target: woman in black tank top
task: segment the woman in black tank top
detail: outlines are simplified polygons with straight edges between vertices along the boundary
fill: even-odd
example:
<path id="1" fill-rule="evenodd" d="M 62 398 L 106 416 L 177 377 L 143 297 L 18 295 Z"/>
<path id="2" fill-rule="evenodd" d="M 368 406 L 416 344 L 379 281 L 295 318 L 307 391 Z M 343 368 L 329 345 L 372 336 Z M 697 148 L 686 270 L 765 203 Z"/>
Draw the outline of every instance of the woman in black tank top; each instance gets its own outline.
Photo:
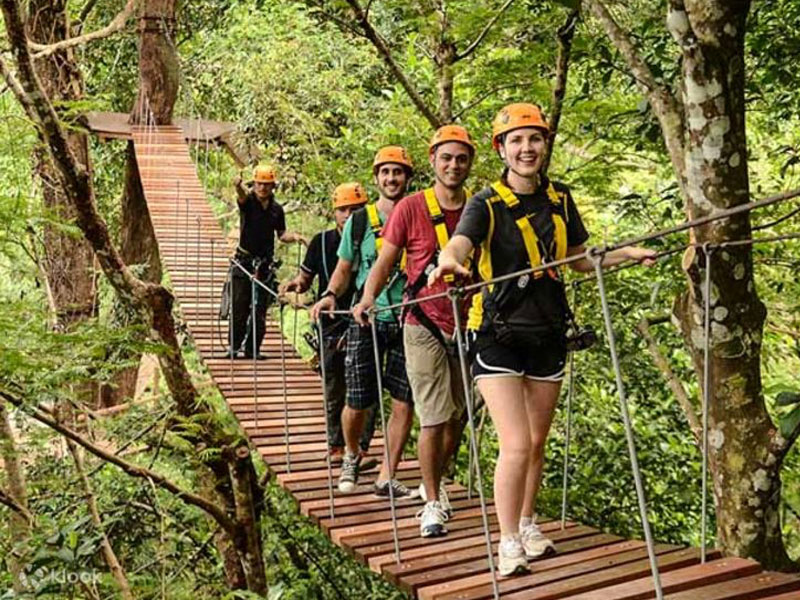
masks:
<path id="1" fill-rule="evenodd" d="M 556 291 L 562 290 L 558 272 L 550 268 L 491 286 L 475 296 L 469 322 L 473 377 L 487 404 L 498 435 L 500 450 L 495 470 L 494 495 L 501 532 L 498 569 L 502 576 L 528 572 L 528 561 L 554 552 L 556 548 L 535 523 L 535 502 L 543 471 L 544 449 L 561 387 L 566 356 L 563 310 L 554 301 Z M 474 246 L 481 246 L 481 277 L 486 279 L 540 265 L 558 258 L 583 254 L 588 236 L 567 187 L 548 180 L 541 170 L 550 130 L 539 108 L 532 104 L 511 104 L 500 111 L 493 123 L 493 147 L 506 165 L 501 180 L 470 199 L 454 236 L 439 257 L 438 266 L 429 277 L 432 282 L 448 273 L 464 274 L 463 261 Z M 606 254 L 602 263 L 606 268 L 629 259 L 652 264 L 656 253 L 639 248 L 627 248 Z M 576 271 L 587 272 L 595 268 L 585 257 L 569 265 Z"/>

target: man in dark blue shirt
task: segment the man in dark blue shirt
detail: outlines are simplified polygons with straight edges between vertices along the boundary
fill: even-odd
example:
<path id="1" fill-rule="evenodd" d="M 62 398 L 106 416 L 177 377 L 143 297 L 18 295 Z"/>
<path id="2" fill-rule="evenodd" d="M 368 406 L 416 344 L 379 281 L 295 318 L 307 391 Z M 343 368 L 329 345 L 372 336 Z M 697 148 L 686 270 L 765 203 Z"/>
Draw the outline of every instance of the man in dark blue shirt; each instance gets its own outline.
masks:
<path id="1" fill-rule="evenodd" d="M 258 284 L 255 290 L 255 310 L 252 305 L 253 295 L 250 276 L 254 274 L 259 281 L 270 287 L 274 287 L 273 258 L 276 235 L 281 242 L 287 243 L 298 242 L 306 244 L 306 240 L 298 234 L 287 231 L 284 210 L 274 197 L 276 182 L 275 171 L 270 167 L 261 165 L 254 168 L 252 189 L 248 193 L 238 178 L 235 182 L 240 216 L 240 239 L 235 256 L 236 260 L 247 272 L 232 265 L 231 290 L 231 310 L 228 357 L 236 357 L 243 348 L 245 358 L 265 358 L 259 352 L 266 328 L 266 312 L 272 296 Z M 250 319 L 255 311 L 255 323 Z"/>
<path id="2" fill-rule="evenodd" d="M 315 277 L 317 278 L 317 292 L 314 300 L 319 300 L 321 293 L 328 289 L 329 280 L 338 263 L 338 251 L 342 228 L 353 211 L 363 206 L 367 201 L 367 195 L 360 183 L 352 182 L 339 185 L 334 192 L 333 200 L 335 228 L 318 233 L 311 239 L 303 262 L 295 278 L 281 286 L 281 293 L 293 292 L 302 293 L 310 288 Z M 328 413 L 328 429 L 329 451 L 333 462 L 340 462 L 343 456 L 344 442 L 341 425 L 341 415 L 344 405 L 346 392 L 345 375 L 345 348 L 344 339 L 347 332 L 349 321 L 348 317 L 338 315 L 323 318 L 325 389 Z M 372 410 L 360 439 L 360 447 L 363 454 L 368 450 L 374 431 L 375 410 Z M 336 308 L 344 310 L 349 309 L 354 291 L 352 287 L 336 299 Z"/>

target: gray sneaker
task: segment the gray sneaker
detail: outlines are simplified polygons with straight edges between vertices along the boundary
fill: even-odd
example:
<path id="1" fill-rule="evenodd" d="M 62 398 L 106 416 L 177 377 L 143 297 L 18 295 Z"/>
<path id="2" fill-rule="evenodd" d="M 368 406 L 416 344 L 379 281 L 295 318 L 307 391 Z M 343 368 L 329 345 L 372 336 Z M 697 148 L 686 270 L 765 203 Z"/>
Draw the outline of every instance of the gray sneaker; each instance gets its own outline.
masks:
<path id="1" fill-rule="evenodd" d="M 390 481 L 375 482 L 373 490 L 376 497 L 385 498 L 390 498 L 390 484 L 391 486 L 394 499 L 402 499 L 407 498 L 412 499 L 418 497 L 418 491 L 410 489 L 397 480 L 394 479 Z"/>
<path id="2" fill-rule="evenodd" d="M 338 482 L 338 490 L 343 493 L 351 493 L 355 490 L 357 483 L 359 474 L 360 458 L 359 454 L 351 454 L 347 451 L 342 461 L 341 471 Z"/>

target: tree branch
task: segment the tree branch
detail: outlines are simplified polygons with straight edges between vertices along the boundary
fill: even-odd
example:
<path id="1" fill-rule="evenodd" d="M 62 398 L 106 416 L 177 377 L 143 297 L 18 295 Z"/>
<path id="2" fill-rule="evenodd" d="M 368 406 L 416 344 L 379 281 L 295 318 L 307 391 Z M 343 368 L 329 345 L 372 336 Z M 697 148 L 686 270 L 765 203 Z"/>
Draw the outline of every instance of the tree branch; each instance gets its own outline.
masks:
<path id="1" fill-rule="evenodd" d="M 563 107 L 563 103 L 566 91 L 572 42 L 577 22 L 579 18 L 579 10 L 574 10 L 568 17 L 566 21 L 559 29 L 557 34 L 558 44 L 558 52 L 556 64 L 556 77 L 552 95 L 550 116 L 549 120 L 550 132 L 548 137 L 545 155 L 541 169 L 543 173 L 547 173 L 551 161 L 555 140 L 558 130 Z"/>
<path id="2" fill-rule="evenodd" d="M 599 20 L 608 37 L 622 56 L 634 78 L 653 108 L 661 126 L 663 138 L 674 169 L 679 176 L 679 182 L 683 191 L 685 170 L 684 157 L 684 119 L 680 104 L 669 88 L 658 83 L 650 67 L 642 57 L 634 45 L 630 35 L 619 25 L 601 0 L 586 0 L 586 4 L 593 16 Z"/>
<path id="3" fill-rule="evenodd" d="M 6 82 L 7 88 L 11 90 L 14 95 L 20 103 L 28 118 L 35 123 L 38 123 L 38 118 L 33 103 L 11 70 L 0 55 L 0 72 Z"/>
<path id="4" fill-rule="evenodd" d="M 319 4 L 315 4 L 313 10 L 314 13 L 318 14 L 323 18 L 328 20 L 334 23 L 344 30 L 348 31 L 358 37 L 365 38 L 364 32 L 345 20 L 327 11 Z"/>
<path id="5" fill-rule="evenodd" d="M 650 323 L 663 322 L 659 320 L 651 320 L 645 317 L 641 319 L 637 326 L 645 341 L 649 352 L 655 364 L 667 381 L 673 393 L 681 406 L 686 417 L 696 442 L 700 442 L 702 438 L 702 428 L 690 399 L 682 383 L 672 370 L 667 360 L 661 352 L 650 330 Z"/>
<path id="6" fill-rule="evenodd" d="M 145 480 L 150 479 L 161 488 L 173 494 L 188 504 L 198 507 L 209 515 L 227 532 L 232 536 L 236 531 L 236 524 L 222 509 L 215 504 L 200 496 L 182 488 L 165 477 L 144 467 L 127 461 L 112 453 L 107 451 L 88 440 L 73 430 L 61 424 L 46 414 L 39 408 L 27 406 L 21 399 L 5 391 L 0 390 L 0 397 L 31 415 L 33 418 L 81 446 L 99 458 L 116 466 L 130 476 Z"/>
<path id="7" fill-rule="evenodd" d="M 98 0 L 88 0 L 84 6 L 81 10 L 80 14 L 78 18 L 78 22 L 81 26 L 85 22 L 89 15 L 96 5 Z"/>
<path id="8" fill-rule="evenodd" d="M 466 58 L 472 54 L 480 45 L 488 34 L 491 29 L 512 4 L 514 0 L 507 0 L 487 24 L 474 41 L 463 51 L 456 54 L 454 61 L 455 63 Z"/>
<path id="9" fill-rule="evenodd" d="M 479 96 L 474 100 L 454 114 L 453 120 L 456 121 L 467 112 L 480 104 L 485 100 L 498 92 L 503 90 L 530 86 L 535 82 L 531 80 L 527 80 L 506 84 L 500 85 L 490 89 Z"/>
<path id="10" fill-rule="evenodd" d="M 0 504 L 4 505 L 18 514 L 26 520 L 29 526 L 33 526 L 34 518 L 30 511 L 15 501 L 8 493 L 1 489 L 0 490 Z"/>
<path id="11" fill-rule="evenodd" d="M 128 0 L 123 10 L 114 17 L 105 28 L 76 37 L 65 39 L 53 44 L 41 44 L 28 40 L 28 45 L 31 50 L 35 51 L 32 58 L 37 59 L 52 55 L 53 53 L 89 43 L 96 40 L 109 37 L 125 28 L 127 22 L 134 13 L 137 4 L 137 0 Z"/>
<path id="12" fill-rule="evenodd" d="M 18 67 L 19 86 L 15 86 L 5 63 L 0 63 L 3 74 L 15 95 L 39 129 L 57 169 L 65 193 L 75 207 L 78 224 L 91 244 L 109 280 L 123 299 L 138 307 L 147 291 L 144 284 L 133 276 L 112 243 L 108 227 L 98 214 L 95 204 L 90 174 L 87 169 L 77 161 L 67 139 L 56 112 L 43 89 L 33 65 L 17 0 L 2 0 L 2 8 L 7 35 Z"/>
<path id="13" fill-rule="evenodd" d="M 358 0 L 347 0 L 348 4 L 352 9 L 358 22 L 366 37 L 374 46 L 396 79 L 404 89 L 417 109 L 435 129 L 443 125 L 439 119 L 425 102 L 413 84 L 408 78 L 394 58 L 386 42 L 378 32 L 373 27 Z"/>
<path id="14" fill-rule="evenodd" d="M 77 443 L 67 438 L 67 444 L 82 485 L 85 498 L 93 524 L 101 539 L 101 546 L 106 563 L 119 587 L 121 596 L 125 600 L 133 600 L 134 596 L 131 591 L 129 582 L 122 566 L 110 542 L 99 511 L 95 495 L 85 469 L 83 457 L 78 448 Z"/>

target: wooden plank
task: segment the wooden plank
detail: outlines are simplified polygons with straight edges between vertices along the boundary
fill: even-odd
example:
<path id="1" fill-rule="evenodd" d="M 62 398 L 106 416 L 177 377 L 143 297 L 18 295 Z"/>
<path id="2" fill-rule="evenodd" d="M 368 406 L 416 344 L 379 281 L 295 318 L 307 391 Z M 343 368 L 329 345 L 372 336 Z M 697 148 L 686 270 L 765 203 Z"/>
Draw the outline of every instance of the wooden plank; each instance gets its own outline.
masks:
<path id="1" fill-rule="evenodd" d="M 563 598 L 583 592 L 610 586 L 634 579 L 646 576 L 650 571 L 650 564 L 648 559 L 643 559 L 608 568 L 600 568 L 585 574 L 567 577 L 555 582 L 536 586 L 531 589 L 518 591 L 504 596 L 504 600 L 554 600 L 558 598 Z M 664 552 L 661 547 L 657 547 L 659 569 L 664 573 L 668 571 L 685 567 L 699 562 L 699 551 L 695 549 L 684 549 Z M 582 566 L 576 566 L 575 569 L 581 570 Z M 646 549 L 641 551 L 646 557 Z"/>
<path id="2" fill-rule="evenodd" d="M 394 555 L 394 545 L 392 536 L 390 531 L 388 535 L 384 533 L 366 535 L 350 540 L 344 548 L 363 563 L 367 564 L 370 558 L 382 555 Z M 475 517 L 448 524 L 448 540 L 452 540 L 483 535 L 482 521 L 480 517 Z M 418 527 L 402 529 L 397 532 L 401 547 L 401 553 L 422 546 L 427 546 L 438 543 L 438 538 L 420 538 Z M 496 515 L 492 513 L 489 517 L 490 534 L 499 532 L 498 524 Z"/>
<path id="3" fill-rule="evenodd" d="M 544 587 L 550 584 L 573 580 L 582 577 L 590 577 L 598 572 L 620 568 L 640 562 L 647 557 L 646 548 L 640 546 L 615 552 L 608 549 L 602 555 L 600 549 L 591 549 L 586 552 L 558 557 L 564 563 L 551 569 L 548 564 L 548 559 L 536 561 L 536 574 L 517 577 L 504 578 L 498 582 L 501 594 L 508 597 L 517 591 Z M 485 559 L 469 564 L 460 565 L 454 569 L 443 568 L 436 572 L 410 578 L 403 582 L 413 585 L 428 585 L 475 574 L 489 572 L 488 563 Z M 429 596 L 436 599 L 471 598 L 491 598 L 493 594 L 491 585 L 484 584 L 455 592 L 440 593 Z M 675 550 L 667 547 L 659 547 L 658 554 L 665 554 Z"/>
<path id="4" fill-rule="evenodd" d="M 388 500 L 374 497 L 371 488 L 384 452 L 384 440 L 378 431 L 364 464 L 365 472 L 354 494 L 334 494 L 335 518 L 330 518 L 329 479 L 321 381 L 283 336 L 271 310 L 262 350 L 267 356 L 267 361 L 231 360 L 223 358 L 229 325 L 216 319 L 221 287 L 229 272 L 230 240 L 208 202 L 186 141 L 192 134 L 178 127 L 135 128 L 117 123 L 122 128 L 98 134 L 108 137 L 127 135 L 132 138 L 150 214 L 162 258 L 182 319 L 206 370 L 199 385 L 215 384 L 224 396 L 229 408 L 280 484 L 306 514 L 344 550 L 403 589 L 415 593 L 424 600 L 442 599 L 481 600 L 493 596 L 479 502 L 456 483 L 447 485 L 456 512 L 448 525 L 449 533 L 445 538 L 421 539 L 415 514 L 423 503 L 418 499 L 397 500 L 396 511 L 402 563 L 396 561 Z M 542 523 L 542 529 L 555 541 L 558 554 L 532 563 L 532 574 L 500 581 L 503 598 L 597 600 L 645 600 L 653 597 L 646 549 L 641 541 L 627 540 L 572 522 L 563 528 L 555 521 Z M 671 600 L 735 600 L 747 598 L 799 599 L 800 580 L 793 576 L 760 572 L 757 563 L 734 558 L 718 560 L 716 551 L 707 564 L 698 564 L 698 551 L 661 545 L 658 549 L 663 586 Z M 404 460 L 398 468 L 398 477 L 409 486 L 415 486 L 421 477 L 417 460 Z M 500 538 L 494 505 L 488 503 L 490 538 L 495 547 Z M 341 467 L 334 464 L 330 475 L 337 479 Z M 287 449 L 285 423 L 289 426 L 290 444 Z M 286 463 L 286 450 L 290 452 L 291 470 Z"/>
<path id="5" fill-rule="evenodd" d="M 668 596 L 668 600 L 755 600 L 765 598 L 775 594 L 794 593 L 795 600 L 800 599 L 800 577 L 794 574 L 769 572 L 697 588 Z"/>
<path id="6" fill-rule="evenodd" d="M 609 537 L 590 536 L 562 544 L 556 555 L 530 563 L 533 575 L 501 579 L 499 583 L 504 594 L 564 578 L 575 571 L 563 571 L 568 567 L 601 560 L 613 556 L 614 564 L 621 564 L 641 557 L 644 549 L 644 543 L 637 540 L 626 540 L 605 534 Z M 417 590 L 418 598 L 428 600 L 441 597 L 456 597 L 483 596 L 487 593 L 492 594 L 491 575 L 487 562 L 483 561 L 482 568 L 477 575 L 450 578 L 439 583 L 429 584 Z M 596 562 L 585 569 L 602 567 L 602 563 Z"/>
<path id="7" fill-rule="evenodd" d="M 438 582 L 452 580 L 452 572 L 457 564 L 463 567 L 456 579 L 461 579 L 464 572 L 469 572 L 474 564 L 488 569 L 486 558 L 487 551 L 484 537 L 484 543 L 470 546 L 463 545 L 456 549 L 441 552 L 437 555 L 413 559 L 406 555 L 401 564 L 389 564 L 381 571 L 389 580 L 408 592 L 413 592 L 416 588 Z M 550 528 L 542 528 L 556 544 L 557 552 L 563 555 L 600 544 L 592 536 L 598 531 L 588 526 L 577 526 L 560 530 L 560 523 L 552 523 Z M 495 535 L 492 541 L 495 548 L 500 536 Z"/>
<path id="8" fill-rule="evenodd" d="M 663 574 L 661 578 L 662 589 L 665 594 L 671 594 L 729 580 L 756 574 L 761 571 L 760 565 L 754 561 L 734 557 L 726 558 L 692 566 Z M 645 600 L 656 597 L 651 577 L 647 577 L 626 583 L 570 597 L 570 600 L 604 600 L 611 598 L 618 600 Z"/>

